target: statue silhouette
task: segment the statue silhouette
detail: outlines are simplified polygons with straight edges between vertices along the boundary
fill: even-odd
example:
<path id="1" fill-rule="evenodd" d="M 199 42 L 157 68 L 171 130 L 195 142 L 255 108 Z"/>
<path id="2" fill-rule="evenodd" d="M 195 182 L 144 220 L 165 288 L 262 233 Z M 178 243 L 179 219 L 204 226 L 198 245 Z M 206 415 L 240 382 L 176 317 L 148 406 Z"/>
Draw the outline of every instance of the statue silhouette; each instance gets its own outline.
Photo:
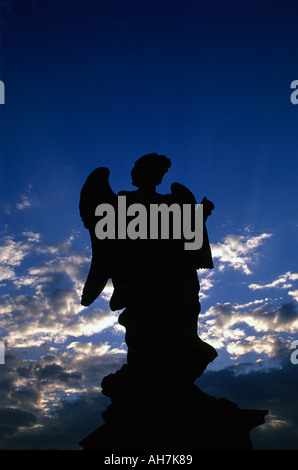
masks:
<path id="1" fill-rule="evenodd" d="M 125 340 L 128 348 L 126 364 L 118 371 L 105 377 L 102 382 L 102 392 L 111 398 L 111 404 L 103 414 L 106 424 L 80 442 L 84 449 L 115 449 L 216 448 L 252 448 L 248 433 L 254 426 L 263 422 L 266 412 L 253 410 L 245 413 L 226 399 L 218 400 L 208 396 L 195 386 L 194 382 L 217 356 L 215 348 L 200 339 L 197 333 L 200 309 L 199 294 L 200 288 L 197 271 L 202 268 L 213 269 L 213 264 L 206 223 L 214 208 L 214 204 L 205 197 L 200 201 L 203 205 L 203 244 L 198 250 L 184 250 L 183 239 L 163 239 L 159 231 L 157 239 L 109 239 L 99 240 L 95 235 L 95 227 L 99 217 L 94 216 L 98 204 L 109 203 L 118 211 L 118 196 L 125 196 L 127 205 L 141 204 L 149 210 L 152 204 L 180 205 L 190 204 L 195 208 L 196 198 L 186 187 L 178 183 L 171 184 L 171 193 L 164 195 L 157 193 L 156 188 L 172 164 L 168 157 L 154 153 L 145 155 L 137 160 L 131 172 L 132 184 L 138 188 L 133 191 L 122 191 L 116 196 L 109 184 L 109 169 L 99 167 L 91 173 L 81 191 L 80 204 L 80 214 L 85 227 L 89 230 L 92 248 L 92 261 L 82 296 L 81 305 L 88 306 L 100 295 L 110 278 L 115 289 L 110 300 L 110 308 L 114 311 L 123 310 L 119 317 L 119 323 L 126 328 Z M 125 436 L 115 439 L 123 425 L 126 429 Z M 220 437 L 214 440 L 214 417 Z M 193 425 L 200 426 L 199 438 L 193 432 Z M 226 431 L 227 420 L 234 424 L 230 433 Z"/>

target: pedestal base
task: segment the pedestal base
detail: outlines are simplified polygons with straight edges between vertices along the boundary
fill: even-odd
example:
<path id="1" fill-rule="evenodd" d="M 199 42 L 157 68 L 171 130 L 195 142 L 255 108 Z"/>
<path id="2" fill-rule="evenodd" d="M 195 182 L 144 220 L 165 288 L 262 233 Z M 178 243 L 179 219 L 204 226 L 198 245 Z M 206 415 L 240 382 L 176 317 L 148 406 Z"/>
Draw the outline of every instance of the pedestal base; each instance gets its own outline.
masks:
<path id="1" fill-rule="evenodd" d="M 106 423 L 82 440 L 79 444 L 86 450 L 109 450 L 113 451 L 122 450 L 149 451 L 182 450 L 253 450 L 249 432 L 255 427 L 265 422 L 266 410 L 240 410 L 237 405 L 225 399 L 216 399 L 204 393 L 195 384 L 188 387 L 177 389 L 155 389 L 150 388 L 142 394 L 131 394 L 126 396 L 114 397 L 111 404 L 103 415 Z"/>

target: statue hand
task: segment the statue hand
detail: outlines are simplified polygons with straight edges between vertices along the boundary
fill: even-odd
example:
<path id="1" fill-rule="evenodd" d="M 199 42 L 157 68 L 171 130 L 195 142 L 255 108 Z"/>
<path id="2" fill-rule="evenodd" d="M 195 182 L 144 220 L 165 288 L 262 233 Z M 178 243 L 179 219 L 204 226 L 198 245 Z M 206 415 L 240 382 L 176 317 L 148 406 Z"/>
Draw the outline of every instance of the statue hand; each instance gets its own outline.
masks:
<path id="1" fill-rule="evenodd" d="M 208 216 L 210 216 L 214 208 L 214 204 L 209 200 L 205 197 L 204 197 L 201 202 L 202 205 L 203 203 L 204 209 L 204 219 L 206 220 Z"/>

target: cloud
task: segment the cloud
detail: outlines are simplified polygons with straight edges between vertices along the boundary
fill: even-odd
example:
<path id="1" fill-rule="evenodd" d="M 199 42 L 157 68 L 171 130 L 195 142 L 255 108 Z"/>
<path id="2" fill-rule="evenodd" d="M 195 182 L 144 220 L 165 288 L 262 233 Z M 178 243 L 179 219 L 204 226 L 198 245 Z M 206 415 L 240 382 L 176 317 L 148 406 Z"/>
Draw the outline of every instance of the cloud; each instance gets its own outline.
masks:
<path id="1" fill-rule="evenodd" d="M 39 233 L 29 232 L 24 232 L 18 240 L 11 236 L 5 238 L 2 247 L 0 262 L 2 278 L 7 282 L 7 293 L 1 296 L 0 303 L 2 337 L 10 348 L 22 348 L 39 347 L 46 342 L 64 343 L 70 337 L 92 336 L 100 333 L 108 328 L 114 328 L 117 322 L 117 313 L 110 311 L 105 298 L 101 299 L 102 307 L 98 303 L 87 309 L 79 305 L 84 281 L 86 277 L 90 261 L 90 257 L 85 254 L 75 252 L 72 248 L 73 236 L 54 245 L 45 244 Z M 30 256 L 29 267 L 24 270 L 22 265 L 25 258 Z"/>
<path id="2" fill-rule="evenodd" d="M 104 295 L 88 308 L 80 306 L 80 297 L 90 262 L 89 253 L 73 250 L 73 236 L 54 245 L 44 243 L 40 234 L 25 231 L 19 238 L 7 237 L 3 244 L 2 267 L 12 271 L 6 273 L 7 293 L 0 298 L 0 326 L 5 334 L 6 360 L 0 380 L 0 397 L 2 410 L 15 410 L 15 421 L 9 413 L 5 414 L 8 426 L 3 428 L 2 448 L 43 448 L 47 449 L 78 448 L 77 442 L 102 423 L 100 415 L 109 402 L 101 393 L 101 381 L 104 376 L 119 369 L 126 359 L 127 348 L 118 331 L 117 312 L 111 312 L 108 303 L 113 287 L 107 284 Z M 297 308 L 295 302 L 276 306 L 268 297 L 241 303 L 219 303 L 210 307 L 200 319 L 201 337 L 221 350 L 232 360 L 244 363 L 253 352 L 263 362 L 284 359 L 288 353 L 288 338 L 281 335 L 297 333 Z M 228 246 L 238 247 L 239 256 L 247 265 L 254 256 L 254 249 L 262 243 L 252 237 L 233 244 L 230 240 L 226 240 Z M 200 271 L 201 292 L 206 296 L 217 281 L 213 272 Z M 271 427 L 286 420 L 275 410 L 271 422 Z M 239 243 L 245 247 L 244 252 L 240 253 Z M 238 268 L 245 272 L 244 266 Z"/>
<path id="3" fill-rule="evenodd" d="M 230 361 L 240 360 L 244 362 L 248 356 L 256 361 L 260 360 L 269 362 L 275 360 L 280 362 L 286 356 L 290 356 L 290 345 L 291 341 L 298 333 L 298 312 L 297 305 L 294 301 L 282 303 L 273 302 L 269 299 L 265 298 L 243 304 L 219 303 L 209 308 L 201 317 L 199 323 L 199 334 L 201 338 L 209 343 L 219 351 L 224 351 L 225 358 L 228 354 Z"/>
<path id="4" fill-rule="evenodd" d="M 22 211 L 22 210 L 30 208 L 35 202 L 35 198 L 32 195 L 32 186 L 33 185 L 29 184 L 25 192 L 20 195 L 20 201 L 16 203 L 16 209 Z"/>
<path id="5" fill-rule="evenodd" d="M 293 366 L 288 359 L 280 367 L 266 368 L 261 364 L 253 369 L 249 369 L 247 365 L 236 365 L 217 371 L 207 371 L 195 382 L 203 391 L 217 398 L 224 397 L 234 402 L 242 409 L 264 409 L 269 411 L 265 423 L 252 431 L 251 438 L 255 449 L 268 450 L 298 450 L 298 413 L 296 403 L 296 394 L 298 382 L 297 366 Z"/>
<path id="6" fill-rule="evenodd" d="M 23 260 L 25 256 L 27 256 L 32 248 L 31 245 L 32 239 L 29 240 L 29 238 L 25 232 L 26 240 L 15 241 L 12 236 L 6 236 L 1 247 L 0 261 L 1 265 L 6 266 L 19 266 Z M 30 238 L 33 236 L 30 232 Z"/>
<path id="7" fill-rule="evenodd" d="M 28 184 L 26 189 L 18 196 L 18 200 L 13 202 L 14 203 L 8 202 L 1 203 L 4 211 L 6 215 L 10 215 L 15 212 L 15 210 L 19 211 L 23 211 L 30 208 L 34 205 L 35 205 L 37 201 L 36 197 L 32 194 L 32 185 Z M 0 8 L 1 10 L 1 6 L 0 4 Z"/>
<path id="8" fill-rule="evenodd" d="M 15 268 L 21 265 L 25 257 L 29 255 L 36 249 L 36 245 L 40 242 L 40 234 L 28 231 L 21 234 L 20 239 L 16 241 L 13 236 L 5 236 L 0 247 L 0 281 L 9 280 L 9 281 L 13 280 L 17 283 L 17 276 L 15 272 Z"/>
<path id="9" fill-rule="evenodd" d="M 34 447 L 34 442 L 39 442 L 38 447 L 51 448 L 51 443 L 46 440 L 46 436 L 51 436 L 54 448 L 59 448 L 60 444 L 56 438 L 52 417 L 58 415 L 57 408 L 63 415 L 63 410 L 70 407 L 69 401 L 73 402 L 78 399 L 78 410 L 81 405 L 93 415 L 91 403 L 101 402 L 100 383 L 104 376 L 120 368 L 126 358 L 126 346 L 122 345 L 119 332 L 115 333 L 114 328 L 117 323 L 117 314 L 109 309 L 105 299 L 86 309 L 80 305 L 80 296 L 91 258 L 83 253 L 74 251 L 72 246 L 73 236 L 54 245 L 45 244 L 39 234 L 32 232 L 25 232 L 18 237 L 5 237 L 1 257 L 2 267 L 10 271 L 6 271 L 7 293 L 0 297 L 0 321 L 1 335 L 6 346 L 5 361 L 1 371 L 0 388 L 1 407 L 8 410 L 14 409 L 21 421 L 9 424 L 10 416 L 13 422 L 13 415 L 8 412 L 4 416 L 8 423 L 8 427 L 1 427 L 5 437 L 3 442 L 11 449 L 18 444 L 22 448 L 26 448 L 24 441 Z M 117 334 L 117 346 L 112 345 L 98 336 L 108 328 L 112 334 Z M 76 431 L 81 433 L 80 438 L 84 437 L 84 430 L 78 422 Z M 25 259 L 29 259 L 24 269 L 23 265 Z M 56 427 L 62 426 L 57 420 Z M 100 409 L 97 417 L 100 422 Z M 81 399 L 85 393 L 86 401 Z M 30 355 L 30 359 L 26 359 L 26 355 Z"/>
<path id="10" fill-rule="evenodd" d="M 227 351 L 231 356 L 232 359 L 235 360 L 244 355 L 252 352 L 260 357 L 263 355 L 270 359 L 278 358 L 281 359 L 285 356 L 289 356 L 289 345 L 286 341 L 279 337 L 266 334 L 261 337 L 252 336 L 248 336 L 242 335 L 241 339 L 237 341 L 230 341 L 227 345 Z"/>
<path id="11" fill-rule="evenodd" d="M 5 366 L 1 368 L 0 387 L 1 410 L 0 408 L 1 449 L 79 449 L 78 441 L 103 423 L 101 416 L 102 411 L 108 406 L 109 400 L 101 394 L 101 381 L 104 376 L 119 369 L 125 360 L 124 351 L 113 347 L 108 342 L 104 344 L 82 343 L 78 341 L 72 343 L 62 352 L 57 348 L 50 353 L 47 348 L 43 349 L 45 354 L 35 358 L 26 359 L 26 355 L 7 353 Z"/>
<path id="12" fill-rule="evenodd" d="M 298 302 L 298 289 L 297 289 L 293 291 L 290 291 L 287 293 L 291 296 Z"/>
<path id="13" fill-rule="evenodd" d="M 259 290 L 275 288 L 276 289 L 291 289 L 293 286 L 293 282 L 297 281 L 298 279 L 298 273 L 293 273 L 289 271 L 284 274 L 281 275 L 276 279 L 270 283 L 264 284 L 253 283 L 249 284 L 249 288 L 254 291 Z M 293 289 L 295 290 L 289 290 L 287 294 L 291 296 L 298 302 L 298 289 Z"/>
<path id="14" fill-rule="evenodd" d="M 81 374 L 77 372 L 66 372 L 61 365 L 53 364 L 48 364 L 43 367 L 36 368 L 36 377 L 41 381 L 45 379 L 48 380 L 55 380 L 56 383 L 67 383 L 81 379 Z"/>
<path id="15" fill-rule="evenodd" d="M 249 284 L 249 288 L 253 290 L 272 288 L 276 288 L 276 287 L 285 289 L 291 287 L 292 287 L 292 283 L 289 283 L 289 281 L 294 281 L 298 280 L 298 273 L 294 273 L 288 272 L 282 275 L 281 275 L 275 280 L 270 283 L 266 284 L 259 284 L 255 283 Z"/>
<path id="16" fill-rule="evenodd" d="M 261 304 L 270 300 L 268 299 L 270 298 L 266 298 L 264 299 L 258 299 L 251 301 L 248 302 L 244 304 L 235 304 L 234 307 L 236 310 L 240 309 L 244 309 L 249 307 L 253 307 L 251 306 Z"/>
<path id="17" fill-rule="evenodd" d="M 38 285 L 39 290 L 38 295 L 25 295 L 13 296 L 7 295 L 3 297 L 0 303 L 0 310 L 7 316 L 2 321 L 2 328 L 6 329 L 7 333 L 3 338 L 10 347 L 17 348 L 37 347 L 48 341 L 54 341 L 57 343 L 63 343 L 70 337 L 91 336 L 100 333 L 106 329 L 114 326 L 117 322 L 117 315 L 108 310 L 105 310 L 99 307 L 85 311 L 80 304 L 80 297 L 76 287 L 64 288 L 56 288 L 52 291 L 45 289 Z"/>
<path id="18" fill-rule="evenodd" d="M 0 267 L 0 281 L 6 280 L 10 280 L 14 279 L 15 275 L 14 269 L 12 267 L 3 265 L 1 266 Z"/>
<path id="19" fill-rule="evenodd" d="M 13 435 L 19 427 L 26 427 L 31 426 L 37 421 L 36 416 L 32 413 L 27 412 L 20 409 L 10 408 L 0 408 L 0 425 L 1 435 Z"/>
<path id="20" fill-rule="evenodd" d="M 223 270 L 227 266 L 234 268 L 232 269 L 240 270 L 246 274 L 251 274 L 252 272 L 249 266 L 255 263 L 258 258 L 256 251 L 266 239 L 270 238 L 273 235 L 268 233 L 264 233 L 257 236 L 250 236 L 228 235 L 222 242 L 211 245 L 213 258 L 218 258 L 219 262 L 219 270 Z"/>
<path id="21" fill-rule="evenodd" d="M 56 243 L 56 245 L 50 245 L 44 242 L 40 234 L 36 232 L 27 231 L 21 233 L 16 241 L 16 237 L 10 235 L 3 238 L 0 248 L 0 271 L 2 274 L 1 280 L 13 280 L 17 287 L 31 284 L 32 276 L 43 274 L 47 271 L 51 272 L 55 269 L 60 270 L 64 269 L 69 275 L 73 275 L 75 280 L 76 274 L 75 267 L 88 263 L 90 258 L 89 256 L 76 253 L 71 253 L 72 244 L 74 237 L 72 236 L 65 240 Z M 42 259 L 43 266 L 36 267 L 32 266 L 28 271 L 28 275 L 19 275 L 15 271 L 29 255 L 45 255 Z M 51 255 L 51 259 L 47 264 L 45 260 L 47 255 Z M 64 261 L 65 266 L 62 265 Z"/>
<path id="22" fill-rule="evenodd" d="M 18 210 L 22 210 L 31 207 L 32 203 L 32 202 L 27 195 L 22 195 L 21 198 L 21 202 L 20 202 L 16 204 L 16 207 Z"/>
<path id="23" fill-rule="evenodd" d="M 297 281 L 298 279 L 298 273 L 286 272 L 285 274 L 281 275 L 275 280 L 270 283 L 264 284 L 251 283 L 248 287 L 252 290 L 254 291 L 259 290 L 276 288 L 274 289 L 290 289 L 292 290 L 288 290 L 288 295 L 292 297 L 297 303 L 298 301 L 298 289 L 291 289 L 293 288 L 293 282 Z"/>
<path id="24" fill-rule="evenodd" d="M 275 306 L 264 300 L 264 304 L 258 307 L 252 308 L 245 311 L 239 311 L 239 305 L 234 306 L 232 303 L 218 304 L 213 306 L 204 314 L 204 318 L 209 325 L 213 325 L 220 329 L 229 328 L 242 323 L 246 324 L 258 332 L 266 331 L 277 332 L 282 331 L 289 332 L 290 330 L 295 331 L 298 329 L 298 313 L 297 306 L 294 302 L 290 302 Z"/>
<path id="25" fill-rule="evenodd" d="M 100 380 L 111 367 L 111 355 L 101 352 L 92 344 L 85 345 L 77 343 L 58 357 L 48 355 L 35 360 L 26 360 L 16 357 L 10 359 L 4 374 L 0 380 L 0 387 L 2 391 L 0 412 L 2 436 L 0 449 L 79 449 L 78 442 L 88 434 L 104 423 L 100 415 L 109 405 L 109 400 L 100 393 Z M 262 364 L 250 369 L 248 364 L 229 367 L 216 371 L 207 371 L 195 382 L 203 391 L 217 398 L 223 397 L 234 402 L 242 409 L 268 409 L 269 413 L 266 418 L 266 423 L 252 432 L 251 437 L 255 449 L 297 449 L 297 426 L 298 416 L 296 404 L 296 394 L 298 377 L 295 367 L 289 363 L 285 363 L 279 368 L 266 369 Z M 117 356 L 113 355 L 114 359 L 114 369 L 120 368 L 121 362 L 115 360 Z M 10 380 L 3 384 L 9 375 Z M 98 385 L 93 383 L 98 380 Z"/>
<path id="26" fill-rule="evenodd" d="M 13 428 L 10 433 L 3 433 L 0 446 L 0 449 L 13 450 L 80 450 L 79 441 L 104 423 L 101 414 L 109 404 L 109 400 L 103 395 L 92 389 L 81 394 L 80 397 L 73 400 L 62 400 L 57 402 L 55 408 L 48 414 L 44 414 L 36 421 L 30 425 L 29 421 L 30 415 L 27 419 L 28 426 L 22 426 L 20 420 L 20 425 Z"/>

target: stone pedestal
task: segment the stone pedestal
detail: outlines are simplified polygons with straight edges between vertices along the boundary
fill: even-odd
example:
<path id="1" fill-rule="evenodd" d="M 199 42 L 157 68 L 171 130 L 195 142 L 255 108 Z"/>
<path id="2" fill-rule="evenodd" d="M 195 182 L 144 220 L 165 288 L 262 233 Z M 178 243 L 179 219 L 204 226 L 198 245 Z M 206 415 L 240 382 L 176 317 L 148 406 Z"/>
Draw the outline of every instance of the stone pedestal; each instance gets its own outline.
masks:
<path id="1" fill-rule="evenodd" d="M 253 450 L 249 432 L 255 427 L 265 422 L 266 410 L 242 410 L 234 403 L 224 398 L 217 399 L 206 394 L 193 384 L 175 384 L 175 376 L 170 383 L 161 379 L 150 382 L 150 377 L 134 375 L 126 364 L 120 371 L 105 378 L 102 383 L 103 393 L 111 398 L 111 404 L 103 414 L 105 424 L 83 439 L 80 443 L 84 450 L 116 451 L 127 450 L 136 451 L 229 450 Z"/>

